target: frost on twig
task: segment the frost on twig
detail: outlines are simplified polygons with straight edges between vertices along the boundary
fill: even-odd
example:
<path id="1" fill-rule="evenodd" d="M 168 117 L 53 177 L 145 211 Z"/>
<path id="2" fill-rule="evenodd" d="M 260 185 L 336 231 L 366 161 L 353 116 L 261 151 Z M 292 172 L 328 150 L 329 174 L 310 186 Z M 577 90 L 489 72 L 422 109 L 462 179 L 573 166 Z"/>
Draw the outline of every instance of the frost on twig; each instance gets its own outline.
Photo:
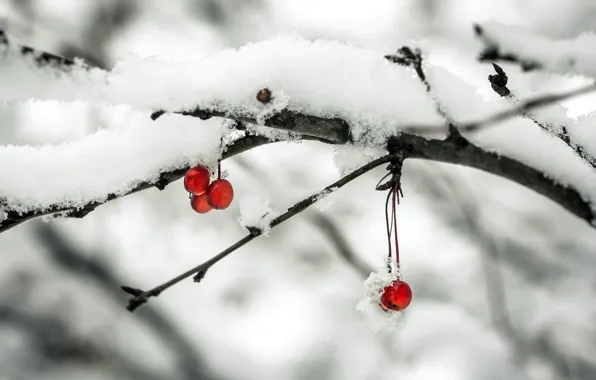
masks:
<path id="1" fill-rule="evenodd" d="M 385 288 L 391 285 L 393 281 L 401 279 L 400 271 L 394 260 L 389 259 L 387 264 L 381 271 L 371 273 L 368 278 L 364 281 L 365 294 L 363 299 L 357 304 L 356 309 L 366 316 L 375 332 L 389 332 L 394 330 L 399 327 L 403 319 L 403 312 L 388 310 L 382 307 L 381 302 L 381 296 Z M 389 266 L 390 271 L 386 270 Z"/>

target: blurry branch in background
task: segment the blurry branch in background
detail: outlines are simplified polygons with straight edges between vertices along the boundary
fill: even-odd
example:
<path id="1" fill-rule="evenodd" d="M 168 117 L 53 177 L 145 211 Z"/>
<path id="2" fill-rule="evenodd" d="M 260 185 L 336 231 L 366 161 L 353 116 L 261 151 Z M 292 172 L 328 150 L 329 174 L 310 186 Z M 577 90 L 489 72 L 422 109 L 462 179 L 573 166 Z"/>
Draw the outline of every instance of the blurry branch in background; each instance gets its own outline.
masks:
<path id="1" fill-rule="evenodd" d="M 374 270 L 356 254 L 348 241 L 336 222 L 327 214 L 318 210 L 312 210 L 306 214 L 306 219 L 312 223 L 331 243 L 334 247 L 338 255 L 357 271 L 362 276 L 366 277 Z M 241 167 L 250 173 L 251 177 L 262 183 L 273 192 L 278 192 L 277 186 L 279 181 L 272 180 L 267 171 L 261 170 L 249 161 L 241 157 L 237 157 L 234 161 Z M 295 178 L 295 176 L 291 175 L 288 177 Z"/>
<path id="2" fill-rule="evenodd" d="M 488 62 L 501 61 L 519 64 L 523 71 L 530 71 L 542 69 L 542 65 L 540 62 L 531 60 L 525 60 L 513 54 L 503 53 L 501 48 L 498 43 L 487 36 L 483 28 L 478 24 L 474 24 L 474 33 L 485 46 L 478 56 L 478 60 L 482 62 Z"/>
<path id="3" fill-rule="evenodd" d="M 50 260 L 60 268 L 68 273 L 81 279 L 87 284 L 92 284 L 119 308 L 124 295 L 118 290 L 121 281 L 101 259 L 106 256 L 97 252 L 88 252 L 83 254 L 70 243 L 67 237 L 49 223 L 37 222 L 34 226 L 34 233 L 44 247 Z M 170 349 L 176 362 L 176 367 L 179 373 L 176 378 L 192 380 L 196 379 L 213 380 L 217 379 L 207 368 L 204 360 L 191 341 L 178 329 L 174 323 L 156 309 L 152 307 L 148 307 L 138 314 L 138 321 L 145 324 L 150 333 L 159 337 L 162 346 Z"/>
<path id="4" fill-rule="evenodd" d="M 28 308 L 20 308 L 12 304 L 0 303 L 0 323 L 22 333 L 26 339 L 33 351 L 27 350 L 27 355 L 31 356 L 35 353 L 38 357 L 36 365 L 39 372 L 46 372 L 54 367 L 65 366 L 69 364 L 76 366 L 87 365 L 92 369 L 99 368 L 113 372 L 116 377 L 122 379 L 164 380 L 168 378 L 159 376 L 132 361 L 122 352 L 104 346 L 100 346 L 78 336 L 67 320 L 56 313 L 29 312 Z M 33 370 L 28 364 L 27 371 Z"/>
<path id="5" fill-rule="evenodd" d="M 590 155 L 582 145 L 572 139 L 569 134 L 567 125 L 554 125 L 550 123 L 543 123 L 538 120 L 528 112 L 522 112 L 519 116 L 529 119 L 540 128 L 560 140 L 573 150 L 581 159 L 593 168 L 596 169 L 596 157 Z M 489 75 L 489 81 L 494 91 L 499 95 L 506 98 L 515 104 L 519 101 L 511 91 L 507 88 L 508 78 L 504 70 L 498 65 L 493 62 L 493 68 L 495 69 L 496 75 Z"/>
<path id="6" fill-rule="evenodd" d="M 539 332 L 533 337 L 524 336 L 523 330 L 516 329 L 507 310 L 505 286 L 502 271 L 503 259 L 510 259 L 503 255 L 502 242 L 508 238 L 504 236 L 497 236 L 482 223 L 480 203 L 487 200 L 479 200 L 472 190 L 461 181 L 438 166 L 424 163 L 424 165 L 417 165 L 415 176 L 410 176 L 419 194 L 425 195 L 431 207 L 436 210 L 436 215 L 450 227 L 464 236 L 476 245 L 483 255 L 481 259 L 487 287 L 487 299 L 494 328 L 510 340 L 515 349 L 515 359 L 520 366 L 526 366 L 531 358 L 539 358 L 555 372 L 559 378 L 578 378 L 587 379 L 596 378 L 596 366 L 587 360 L 569 355 L 561 351 L 548 335 L 548 331 Z M 523 270 L 515 262 L 509 268 L 518 271 Z M 512 252 L 511 256 L 530 254 L 532 252 Z M 530 264 L 529 271 L 534 270 Z"/>
<path id="7" fill-rule="evenodd" d="M 327 215 L 320 211 L 307 216 L 312 222 L 325 236 L 334 246 L 338 255 L 343 259 L 361 275 L 366 278 L 375 270 L 360 258 L 354 251 L 336 223 Z"/>

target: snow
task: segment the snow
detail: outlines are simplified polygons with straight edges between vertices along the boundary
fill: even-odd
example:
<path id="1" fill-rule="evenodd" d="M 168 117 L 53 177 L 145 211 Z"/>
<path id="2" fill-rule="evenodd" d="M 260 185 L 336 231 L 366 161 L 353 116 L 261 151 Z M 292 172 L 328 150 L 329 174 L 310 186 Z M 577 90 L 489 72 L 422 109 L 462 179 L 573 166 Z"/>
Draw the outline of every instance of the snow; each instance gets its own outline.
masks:
<path id="1" fill-rule="evenodd" d="M 592 32 L 585 32 L 573 38 L 564 40 L 553 40 L 530 31 L 519 26 L 507 25 L 495 22 L 486 22 L 481 25 L 483 32 L 482 39 L 486 46 L 498 47 L 500 54 L 512 54 L 526 61 L 538 63 L 548 70 L 565 74 L 578 74 L 596 78 L 596 53 L 593 48 L 596 43 L 596 34 Z"/>
<path id="2" fill-rule="evenodd" d="M 0 197 L 5 208 L 20 212 L 47 209 L 51 207 L 80 207 L 91 202 L 104 202 L 109 194 L 123 195 L 142 182 L 154 183 L 162 172 L 201 163 L 210 166 L 214 165 L 220 154 L 219 142 L 221 137 L 221 126 L 216 122 L 198 120 L 170 114 L 153 122 L 146 113 L 138 111 L 121 112 L 121 118 L 115 118 L 111 129 L 102 130 L 77 140 L 58 145 L 28 146 L 0 146 L 0 179 Z"/>
<path id="3" fill-rule="evenodd" d="M 82 100 L 115 104 L 125 104 L 141 109 L 161 109 L 173 111 L 198 107 L 254 117 L 259 120 L 283 108 L 322 117 L 340 117 L 352 125 L 355 139 L 365 138 L 370 143 L 379 144 L 389 135 L 397 134 L 400 126 L 416 124 L 436 124 L 440 120 L 422 84 L 407 69 L 389 62 L 378 52 L 339 42 L 319 40 L 309 41 L 294 35 L 280 35 L 262 42 L 250 43 L 236 50 L 224 50 L 208 58 L 182 61 L 165 61 L 150 57 L 142 58 L 130 55 L 119 60 L 111 71 L 75 67 L 68 74 L 48 67 L 39 70 L 30 60 L 13 53 L 0 62 L 0 88 L 16 89 L 0 93 L 0 101 L 6 102 L 23 101 L 31 98 L 69 101 Z M 256 100 L 256 93 L 265 86 L 273 92 L 273 100 L 265 106 Z"/>
<path id="4" fill-rule="evenodd" d="M 403 319 L 403 311 L 398 312 L 386 310 L 381 306 L 381 297 L 384 289 L 396 280 L 400 279 L 400 273 L 399 269 L 393 260 L 389 260 L 391 268 L 391 273 L 384 267 L 381 271 L 371 273 L 368 278 L 364 281 L 365 293 L 365 297 L 357 304 L 356 309 L 365 315 L 369 321 L 374 332 L 388 332 L 393 331 L 399 327 Z"/>
<path id="5" fill-rule="evenodd" d="M 264 42 L 248 44 L 237 50 L 225 50 L 209 58 L 176 62 L 130 56 L 122 58 L 110 72 L 77 66 L 65 71 L 50 67 L 38 68 L 30 58 L 22 57 L 11 49 L 0 63 L 0 88 L 11 88 L 0 93 L 0 101 L 12 104 L 35 101 L 39 106 L 48 101 L 55 105 L 88 102 L 106 107 L 128 106 L 138 110 L 163 109 L 172 111 L 200 107 L 253 117 L 262 123 L 265 117 L 284 108 L 321 117 L 340 117 L 350 123 L 354 137 L 362 144 L 382 145 L 388 136 L 398 133 L 400 125 L 426 124 L 440 121 L 432 102 L 421 83 L 406 69 L 388 62 L 379 53 L 343 43 L 328 41 L 308 41 L 294 35 L 280 35 Z M 110 128 L 62 145 L 36 147 L 22 146 L 0 146 L 0 158 L 6 163 L 0 170 L 0 196 L 7 207 L 22 212 L 53 207 L 78 207 L 91 202 L 102 202 L 111 194 L 124 194 L 140 182 L 155 182 L 162 171 L 181 167 L 191 162 L 217 160 L 220 128 L 195 119 L 169 116 L 152 123 L 147 112 L 130 111 L 129 116 L 113 118 L 106 123 L 118 123 L 123 128 Z M 273 94 L 272 101 L 263 106 L 254 96 L 263 87 L 269 87 Z M 268 129 L 273 137 L 289 139 L 289 133 Z M 31 169 L 36 167 L 36 176 L 26 176 Z"/>
<path id="6" fill-rule="evenodd" d="M 238 217 L 238 221 L 243 228 L 258 228 L 264 236 L 268 236 L 271 229 L 271 223 L 273 219 L 280 215 L 281 213 L 271 208 L 269 199 L 258 195 L 259 194 L 249 194 L 242 197 L 239 202 L 240 216 Z"/>

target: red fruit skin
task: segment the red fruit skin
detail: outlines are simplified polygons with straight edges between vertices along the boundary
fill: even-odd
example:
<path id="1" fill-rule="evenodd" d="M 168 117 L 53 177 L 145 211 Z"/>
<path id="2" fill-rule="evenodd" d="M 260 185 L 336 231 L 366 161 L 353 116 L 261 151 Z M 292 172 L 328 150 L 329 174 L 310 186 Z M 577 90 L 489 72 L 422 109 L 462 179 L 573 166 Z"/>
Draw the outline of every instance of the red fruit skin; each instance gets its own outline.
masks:
<path id="1" fill-rule="evenodd" d="M 206 194 L 204 193 L 200 195 L 192 195 L 190 203 L 191 203 L 191 207 L 198 213 L 200 214 L 204 214 L 210 212 L 213 208 L 208 204 Z"/>
<path id="2" fill-rule="evenodd" d="M 386 309 L 394 311 L 399 311 L 403 310 L 408 307 L 411 302 L 412 298 L 412 292 L 410 286 L 405 282 L 400 280 L 396 280 L 390 285 L 385 288 L 381 297 L 381 305 Z"/>
<path id="3" fill-rule="evenodd" d="M 226 209 L 232 202 L 234 195 L 234 191 L 232 186 L 230 182 L 224 179 L 217 179 L 210 184 L 206 192 L 207 201 L 212 208 L 220 210 Z"/>
<path id="4" fill-rule="evenodd" d="M 187 191 L 193 194 L 198 195 L 205 193 L 210 183 L 210 174 L 207 168 L 201 166 L 197 166 L 189 169 L 186 173 L 184 177 L 184 186 Z"/>

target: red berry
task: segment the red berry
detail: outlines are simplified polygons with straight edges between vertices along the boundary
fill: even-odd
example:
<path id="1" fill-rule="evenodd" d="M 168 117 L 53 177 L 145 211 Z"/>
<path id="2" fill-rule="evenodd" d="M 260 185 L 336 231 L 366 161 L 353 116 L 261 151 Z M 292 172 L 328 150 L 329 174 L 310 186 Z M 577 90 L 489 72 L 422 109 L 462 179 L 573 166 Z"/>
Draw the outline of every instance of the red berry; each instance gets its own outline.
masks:
<path id="1" fill-rule="evenodd" d="M 205 193 L 209 185 L 210 181 L 210 173 L 205 167 L 201 166 L 195 166 L 187 171 L 184 178 L 184 183 L 185 189 L 189 192 L 193 194 L 198 195 Z"/>
<path id="2" fill-rule="evenodd" d="M 212 210 L 212 207 L 208 204 L 207 199 L 207 197 L 205 193 L 204 193 L 200 195 L 192 195 L 191 200 L 191 206 L 197 213 L 204 214 Z"/>
<path id="3" fill-rule="evenodd" d="M 233 199 L 234 193 L 233 188 L 230 182 L 224 179 L 217 179 L 209 185 L 206 194 L 209 205 L 215 209 L 226 209 L 231 203 Z"/>
<path id="4" fill-rule="evenodd" d="M 412 292 L 410 286 L 406 282 L 399 280 L 394 280 L 393 283 L 385 288 L 381 297 L 381 305 L 388 310 L 399 311 L 403 310 L 408 307 L 412 299 Z"/>

